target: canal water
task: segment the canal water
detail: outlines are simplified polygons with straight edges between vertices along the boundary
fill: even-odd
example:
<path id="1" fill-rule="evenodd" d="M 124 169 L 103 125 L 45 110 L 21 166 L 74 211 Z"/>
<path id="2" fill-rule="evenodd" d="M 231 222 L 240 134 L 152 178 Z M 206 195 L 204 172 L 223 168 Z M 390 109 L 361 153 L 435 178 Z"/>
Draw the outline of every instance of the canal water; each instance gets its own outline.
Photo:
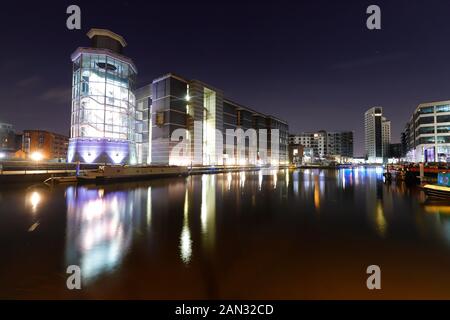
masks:
<path id="1" fill-rule="evenodd" d="M 266 175 L 256 172 L 227 173 L 95 186 L 4 186 L 0 188 L 0 298 L 173 299 L 335 299 L 450 298 L 450 206 L 428 203 L 419 189 L 401 184 L 383 182 L 382 170 L 358 168 L 338 170 L 282 170 Z M 66 286 L 67 268 L 70 264 L 81 267 L 82 289 L 69 291 Z M 381 267 L 381 290 L 371 291 L 366 288 L 367 268 L 370 264 Z"/>

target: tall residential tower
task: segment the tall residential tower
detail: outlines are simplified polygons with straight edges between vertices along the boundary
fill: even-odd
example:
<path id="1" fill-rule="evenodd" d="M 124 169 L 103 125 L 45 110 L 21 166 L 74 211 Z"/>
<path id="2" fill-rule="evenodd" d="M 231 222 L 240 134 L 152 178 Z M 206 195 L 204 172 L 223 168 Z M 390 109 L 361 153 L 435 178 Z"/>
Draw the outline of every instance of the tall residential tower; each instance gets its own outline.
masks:
<path id="1" fill-rule="evenodd" d="M 381 163 L 388 157 L 390 141 L 391 137 L 390 128 L 391 123 L 383 115 L 383 107 L 374 107 L 365 112 L 365 149 L 367 160 L 372 163 Z"/>

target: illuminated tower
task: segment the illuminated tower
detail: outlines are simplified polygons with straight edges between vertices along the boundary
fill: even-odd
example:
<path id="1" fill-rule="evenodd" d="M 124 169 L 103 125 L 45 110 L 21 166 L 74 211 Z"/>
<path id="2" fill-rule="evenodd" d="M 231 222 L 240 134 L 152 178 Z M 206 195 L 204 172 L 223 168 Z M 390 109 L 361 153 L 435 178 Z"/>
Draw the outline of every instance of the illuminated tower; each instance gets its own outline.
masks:
<path id="1" fill-rule="evenodd" d="M 369 162 L 374 163 L 382 163 L 387 158 L 390 142 L 390 121 L 386 119 L 383 115 L 383 107 L 374 107 L 365 112 L 365 145 L 366 155 Z"/>
<path id="2" fill-rule="evenodd" d="M 133 93 L 135 78 L 137 71 L 133 61 L 122 54 L 126 43 L 122 37 L 108 30 L 102 29 L 92 29 L 86 34 L 91 40 L 91 46 L 87 48 L 83 47 L 76 50 L 71 57 L 73 64 L 71 132 L 68 154 L 68 162 L 79 161 L 85 163 L 111 163 L 116 164 L 123 163 L 132 164 L 136 163 L 136 140 L 139 140 L 139 135 L 135 131 L 136 125 L 135 98 Z"/>

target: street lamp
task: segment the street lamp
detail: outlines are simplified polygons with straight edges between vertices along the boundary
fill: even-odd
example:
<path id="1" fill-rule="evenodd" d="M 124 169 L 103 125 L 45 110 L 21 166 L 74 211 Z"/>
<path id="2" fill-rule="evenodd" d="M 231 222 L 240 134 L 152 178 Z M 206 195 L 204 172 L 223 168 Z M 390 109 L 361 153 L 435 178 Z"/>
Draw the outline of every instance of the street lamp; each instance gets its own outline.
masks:
<path id="1" fill-rule="evenodd" d="M 40 161 L 44 158 L 43 157 L 42 153 L 38 152 L 33 152 L 30 157 L 32 157 L 30 158 L 34 161 Z"/>

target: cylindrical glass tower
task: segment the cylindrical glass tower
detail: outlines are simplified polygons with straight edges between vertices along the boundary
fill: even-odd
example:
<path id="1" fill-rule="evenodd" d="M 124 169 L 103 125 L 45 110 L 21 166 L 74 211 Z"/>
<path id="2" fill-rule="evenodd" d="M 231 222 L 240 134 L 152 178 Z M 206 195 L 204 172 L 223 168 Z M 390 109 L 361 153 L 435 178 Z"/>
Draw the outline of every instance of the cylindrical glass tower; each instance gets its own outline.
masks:
<path id="1" fill-rule="evenodd" d="M 72 56 L 73 66 L 71 132 L 68 154 L 68 162 L 78 161 L 86 163 L 136 164 L 136 153 L 135 130 L 136 125 L 135 112 L 135 98 L 133 93 L 135 78 L 137 72 L 132 60 L 121 54 L 123 48 L 126 44 L 122 37 L 107 30 L 99 29 L 91 29 L 87 34 L 92 40 L 92 48 L 78 48 Z"/>

